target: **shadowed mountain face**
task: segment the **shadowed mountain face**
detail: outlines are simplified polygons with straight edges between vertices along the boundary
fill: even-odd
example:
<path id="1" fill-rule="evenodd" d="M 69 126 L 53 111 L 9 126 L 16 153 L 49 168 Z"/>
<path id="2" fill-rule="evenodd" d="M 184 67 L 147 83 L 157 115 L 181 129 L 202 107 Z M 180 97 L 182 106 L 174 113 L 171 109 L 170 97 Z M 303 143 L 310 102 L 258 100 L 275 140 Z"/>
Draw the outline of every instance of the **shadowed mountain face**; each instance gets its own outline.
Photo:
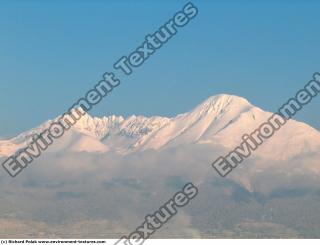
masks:
<path id="1" fill-rule="evenodd" d="M 291 120 L 248 159 L 240 165 L 225 179 L 220 177 L 210 165 L 218 157 L 227 153 L 240 143 L 242 134 L 251 132 L 272 115 L 252 105 L 246 100 L 237 96 L 219 95 L 209 98 L 191 111 L 172 118 L 133 116 L 126 118 L 114 116 L 94 118 L 87 114 L 71 129 L 17 177 L 12 180 L 4 171 L 0 171 L 0 209 L 0 225 L 7 228 L 0 233 L 0 237 L 56 237 L 117 238 L 122 235 L 129 233 L 142 223 L 145 215 L 153 213 L 187 182 L 192 181 L 199 188 L 199 195 L 154 236 L 160 238 L 219 237 L 320 237 L 320 223 L 319 206 L 320 202 L 319 157 L 320 133 L 306 124 Z M 29 142 L 33 134 L 41 132 L 51 122 L 47 122 L 39 127 L 19 135 L 12 139 L 0 141 L 1 160 Z"/>

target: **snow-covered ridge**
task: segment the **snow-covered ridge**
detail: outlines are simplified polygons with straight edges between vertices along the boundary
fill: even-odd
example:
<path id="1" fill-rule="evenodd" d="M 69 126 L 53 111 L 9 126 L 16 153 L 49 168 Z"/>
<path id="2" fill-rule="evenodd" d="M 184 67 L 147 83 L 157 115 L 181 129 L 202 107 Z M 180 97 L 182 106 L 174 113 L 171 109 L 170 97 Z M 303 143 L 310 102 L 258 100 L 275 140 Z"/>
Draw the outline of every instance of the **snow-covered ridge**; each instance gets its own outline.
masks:
<path id="1" fill-rule="evenodd" d="M 244 98 L 232 95 L 220 94 L 208 98 L 190 111 L 172 118 L 153 116 L 155 117 L 133 116 L 126 118 L 119 116 L 92 117 L 87 113 L 60 139 L 55 144 L 54 150 L 60 150 L 99 152 L 113 152 L 124 154 L 152 149 L 159 150 L 170 147 L 176 147 L 187 144 L 205 144 L 220 145 L 231 149 L 239 143 L 243 134 L 249 133 L 256 128 L 272 114 L 262 110 L 252 105 Z M 273 144 L 267 144 L 260 152 L 265 158 L 269 154 L 277 158 L 287 158 L 299 153 L 319 149 L 320 143 L 320 135 L 318 131 L 303 123 L 291 120 L 279 133 L 270 140 Z M 31 141 L 33 135 L 41 132 L 49 126 L 51 121 L 48 121 L 38 127 L 23 133 L 11 139 L 0 141 L 0 155 L 8 156 Z"/>

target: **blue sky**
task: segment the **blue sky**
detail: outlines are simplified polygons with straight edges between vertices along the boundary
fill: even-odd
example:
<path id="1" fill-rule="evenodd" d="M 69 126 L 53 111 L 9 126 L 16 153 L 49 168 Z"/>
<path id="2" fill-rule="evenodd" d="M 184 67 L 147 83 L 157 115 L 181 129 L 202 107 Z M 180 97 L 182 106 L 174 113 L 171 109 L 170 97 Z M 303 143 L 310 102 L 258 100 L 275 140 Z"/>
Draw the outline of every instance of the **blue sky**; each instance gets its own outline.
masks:
<path id="1" fill-rule="evenodd" d="M 319 18 L 320 2 L 314 1 L 198 1 L 192 1 L 199 8 L 199 14 L 172 39 L 159 50 L 130 76 L 120 76 L 123 83 L 89 113 L 96 116 L 114 114 L 127 116 L 132 114 L 173 116 L 190 110 L 209 96 L 219 93 L 235 94 L 247 98 L 251 103 L 268 111 L 274 111 L 306 83 L 315 71 L 320 71 L 319 60 L 320 47 Z M 123 55 L 127 55 L 138 47 L 144 40 L 145 35 L 153 33 L 183 7 L 187 1 L 47 1 L 0 1 L 0 112 L 1 118 L 0 137 L 9 137 L 33 127 L 66 111 L 75 101 L 100 80 L 102 74 L 107 71 L 114 71 L 112 64 Z M 313 102 L 301 111 L 296 118 L 320 129 L 320 99 L 316 98 Z"/>

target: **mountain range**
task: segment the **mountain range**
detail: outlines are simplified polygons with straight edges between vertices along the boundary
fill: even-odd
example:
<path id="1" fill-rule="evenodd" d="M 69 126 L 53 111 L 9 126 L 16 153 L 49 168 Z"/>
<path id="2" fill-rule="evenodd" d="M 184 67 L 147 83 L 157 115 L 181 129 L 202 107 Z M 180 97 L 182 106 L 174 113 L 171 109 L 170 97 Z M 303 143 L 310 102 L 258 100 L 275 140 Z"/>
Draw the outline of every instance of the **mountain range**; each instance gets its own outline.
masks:
<path id="1" fill-rule="evenodd" d="M 19 175 L 13 179 L 4 171 L 0 172 L 1 211 L 0 224 L 7 228 L 1 233 L 3 237 L 50 237 L 61 238 L 88 237 L 117 238 L 132 231 L 145 215 L 152 212 L 189 181 L 193 183 L 199 188 L 199 195 L 157 235 L 161 238 L 194 237 L 198 238 L 263 237 L 305 237 L 310 238 L 319 237 L 320 169 L 320 132 L 304 123 L 291 119 L 269 139 L 264 142 L 256 151 L 225 178 L 220 177 L 211 166 L 212 162 L 220 156 L 224 156 L 241 143 L 243 134 L 252 132 L 273 115 L 249 103 L 246 99 L 232 95 L 221 94 L 210 97 L 188 112 L 172 117 L 116 116 L 94 117 L 86 114 L 70 129 Z M 3 160 L 30 142 L 33 136 L 48 128 L 58 117 L 12 138 L 0 141 L 0 159 Z"/>
<path id="2" fill-rule="evenodd" d="M 159 150 L 191 144 L 205 144 L 214 146 L 219 145 L 231 149 L 241 142 L 241 136 L 246 133 L 250 133 L 271 116 L 271 112 L 266 112 L 259 108 L 252 105 L 244 98 L 232 95 L 220 94 L 208 98 L 190 111 L 171 118 L 156 116 L 149 117 L 132 115 L 126 118 L 119 116 L 92 117 L 87 113 L 48 151 L 97 152 L 103 153 L 112 152 L 123 155 L 140 152 L 150 149 Z M 255 154 L 265 159 L 284 160 L 303 154 L 317 151 L 320 146 L 320 133 L 309 125 L 291 119 L 277 134 Z M 9 156 L 19 149 L 26 146 L 31 140 L 33 135 L 41 133 L 53 121 L 49 120 L 38 127 L 20 134 L 13 138 L 0 141 L 0 156 Z"/>

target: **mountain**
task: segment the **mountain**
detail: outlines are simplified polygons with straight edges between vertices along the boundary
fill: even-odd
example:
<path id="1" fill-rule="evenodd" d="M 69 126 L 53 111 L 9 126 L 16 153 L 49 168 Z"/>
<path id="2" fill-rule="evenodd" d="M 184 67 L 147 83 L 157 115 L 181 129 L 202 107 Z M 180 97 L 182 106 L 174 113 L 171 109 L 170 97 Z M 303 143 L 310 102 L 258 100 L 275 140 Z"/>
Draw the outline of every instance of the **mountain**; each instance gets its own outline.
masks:
<path id="1" fill-rule="evenodd" d="M 171 118 L 154 116 L 155 117 L 133 116 L 126 118 L 121 116 L 95 117 L 86 114 L 62 137 L 48 150 L 52 152 L 58 151 L 87 152 L 112 152 L 124 155 L 129 153 L 140 152 L 150 149 L 159 150 L 191 144 L 219 145 L 231 150 L 241 142 L 241 136 L 246 133 L 250 133 L 271 116 L 272 114 L 250 104 L 246 99 L 232 95 L 220 94 L 209 98 L 189 112 Z M 316 152 L 320 145 L 320 132 L 305 124 L 291 119 L 285 126 L 270 139 L 268 143 L 263 145 L 255 154 L 265 159 L 285 160 L 309 152 Z M 0 155 L 5 156 L 11 155 L 17 150 L 27 145 L 31 140 L 33 135 L 41 132 L 49 126 L 51 121 L 48 121 L 38 127 L 23 133 L 11 139 L 0 141 Z"/>
<path id="2" fill-rule="evenodd" d="M 246 99 L 236 96 L 222 94 L 210 97 L 188 112 L 171 118 L 157 117 L 132 116 L 125 118 L 120 116 L 92 117 L 88 114 L 84 115 L 81 120 L 50 146 L 44 154 L 33 162 L 17 177 L 13 179 L 4 171 L 0 171 L 1 212 L 0 223 L 4 228 L 3 237 L 16 237 L 27 238 L 34 237 L 73 238 L 88 237 L 117 238 L 129 233 L 142 221 L 141 217 L 156 210 L 188 182 L 194 183 L 199 188 L 199 195 L 182 210 L 156 234 L 160 238 L 184 238 L 188 237 L 205 238 L 253 238 L 262 237 L 271 238 L 298 237 L 315 238 L 320 236 L 320 214 L 318 214 L 320 199 L 320 152 L 320 135 L 317 130 L 301 122 L 290 120 L 257 150 L 225 178 L 221 178 L 210 165 L 217 157 L 225 155 L 240 144 L 242 135 L 253 131 L 269 118 L 272 114 L 250 104 Z M 38 134 L 48 127 L 52 121 L 47 121 L 38 127 L 18 135 L 14 138 L 0 141 L 0 155 L 8 156 L 31 141 L 34 134 Z"/>
<path id="3" fill-rule="evenodd" d="M 163 117 L 156 117 L 132 116 L 125 118 L 121 116 L 95 117 L 86 114 L 62 137 L 50 148 L 50 152 L 59 150 L 81 152 L 113 152 L 121 154 L 126 154 L 134 152 L 139 152 L 150 149 L 161 150 L 188 144 L 205 144 L 220 145 L 230 150 L 238 145 L 241 141 L 241 136 L 246 133 L 250 133 L 271 116 L 271 112 L 266 112 L 250 104 L 246 99 L 232 95 L 220 94 L 209 98 L 189 112 L 171 118 Z M 320 143 L 320 133 L 313 128 L 303 123 L 291 119 L 280 131 L 257 151 L 258 156 L 267 159 L 285 160 L 300 154 L 319 149 Z M 11 139 L 0 141 L 0 155 L 7 156 L 26 145 L 31 140 L 33 135 L 42 131 L 48 127 L 52 121 L 48 121 L 38 127 L 23 133 Z"/>

